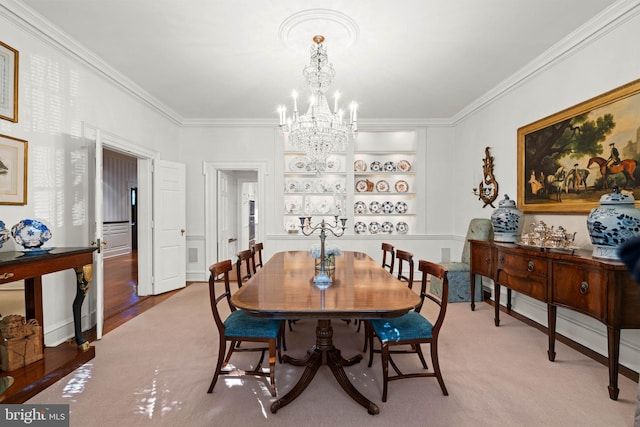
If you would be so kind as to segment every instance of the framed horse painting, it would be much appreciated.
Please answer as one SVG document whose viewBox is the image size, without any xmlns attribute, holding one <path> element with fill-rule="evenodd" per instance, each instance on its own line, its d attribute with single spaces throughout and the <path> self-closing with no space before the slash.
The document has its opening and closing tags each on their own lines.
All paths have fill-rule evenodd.
<svg viewBox="0 0 640 427">
<path fill-rule="evenodd" d="M 518 129 L 518 206 L 524 213 L 588 213 L 593 207 L 597 207 L 601 196 L 612 191 L 615 186 L 621 191 L 632 192 L 636 200 L 640 202 L 640 79 L 625 85 Z"/>
</svg>

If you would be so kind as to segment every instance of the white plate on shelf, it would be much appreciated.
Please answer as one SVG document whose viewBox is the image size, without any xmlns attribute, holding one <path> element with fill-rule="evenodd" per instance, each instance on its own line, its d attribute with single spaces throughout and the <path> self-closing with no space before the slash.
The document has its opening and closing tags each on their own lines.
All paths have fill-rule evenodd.
<svg viewBox="0 0 640 427">
<path fill-rule="evenodd" d="M 408 192 L 409 188 L 409 186 L 407 182 L 403 180 L 400 180 L 395 183 L 395 188 L 396 192 L 403 193 Z"/>
<path fill-rule="evenodd" d="M 395 208 L 393 202 L 389 201 L 385 201 L 382 206 L 382 209 L 384 213 L 390 214 L 394 212 Z"/>
<path fill-rule="evenodd" d="M 346 187 L 343 181 L 338 181 L 333 184 L 333 191 L 337 193 L 345 193 L 346 191 Z"/>
<path fill-rule="evenodd" d="M 390 187 L 387 181 L 383 180 L 381 180 L 376 183 L 376 190 L 379 192 L 388 192 L 390 188 Z"/>
<path fill-rule="evenodd" d="M 357 192 L 366 192 L 368 187 L 366 180 L 360 180 L 358 181 L 357 181 L 355 186 Z"/>
<path fill-rule="evenodd" d="M 290 160 L 289 167 L 289 169 L 293 172 L 305 172 L 307 171 L 308 161 L 306 157 L 296 157 Z"/>
<path fill-rule="evenodd" d="M 320 214 L 326 214 L 330 212 L 331 208 L 331 204 L 326 201 L 327 200 L 323 200 L 318 203 L 318 204 L 315 209 L 316 212 Z"/>
<path fill-rule="evenodd" d="M 302 184 L 302 190 L 307 193 L 310 193 L 315 191 L 315 185 L 313 181 L 311 180 L 305 180 Z"/>
<path fill-rule="evenodd" d="M 382 209 L 382 208 L 381 204 L 377 201 L 372 201 L 369 206 L 369 211 L 372 213 L 381 213 Z"/>
<path fill-rule="evenodd" d="M 400 172 L 409 172 L 411 169 L 411 164 L 409 161 L 405 160 L 402 160 L 397 163 L 397 170 Z"/>
<path fill-rule="evenodd" d="M 285 212 L 291 214 L 299 213 L 300 205 L 299 207 L 298 201 L 292 200 L 293 201 L 288 201 L 285 205 Z"/>
<path fill-rule="evenodd" d="M 403 221 L 396 223 L 396 231 L 401 234 L 406 234 L 408 231 L 408 224 L 405 222 L 401 222 Z"/>
<path fill-rule="evenodd" d="M 370 223 L 368 229 L 370 234 L 377 234 L 380 230 L 380 225 L 378 222 L 374 221 Z"/>
<path fill-rule="evenodd" d="M 395 162 L 391 161 L 387 161 L 386 163 L 385 161 L 383 168 L 385 172 L 395 172 L 396 170 L 396 166 Z"/>
<path fill-rule="evenodd" d="M 316 183 L 316 192 L 320 193 L 329 192 L 333 192 L 333 187 L 327 181 L 321 180 Z"/>
<path fill-rule="evenodd" d="M 359 221 L 354 224 L 354 230 L 357 234 L 361 234 L 366 232 L 367 231 L 367 227 L 365 223 Z"/>
<path fill-rule="evenodd" d="M 357 172 L 365 172 L 367 169 L 367 163 L 362 160 L 358 160 L 354 161 L 354 171 Z"/>
<path fill-rule="evenodd" d="M 378 172 L 382 171 L 383 167 L 383 165 L 378 161 L 373 161 L 370 166 L 371 171 L 374 172 Z"/>
<path fill-rule="evenodd" d="M 288 180 L 285 185 L 285 191 L 288 192 L 299 192 L 300 190 L 300 184 L 298 181 L 294 180 Z"/>
<path fill-rule="evenodd" d="M 363 214 L 367 212 L 367 208 L 365 203 L 361 201 L 357 201 L 354 205 L 354 213 L 357 214 Z"/>
<path fill-rule="evenodd" d="M 385 223 L 384 221 L 381 227 L 381 231 L 385 233 L 389 233 L 393 232 L 394 228 L 393 224 L 390 222 L 386 221 Z"/>
<path fill-rule="evenodd" d="M 407 204 L 403 201 L 400 201 L 396 203 L 395 207 L 395 211 L 400 214 L 403 214 L 407 212 L 408 208 Z"/>
<path fill-rule="evenodd" d="M 336 172 L 340 170 L 341 163 L 339 159 L 335 157 L 329 157 L 326 162 L 326 171 L 329 172 Z"/>
</svg>

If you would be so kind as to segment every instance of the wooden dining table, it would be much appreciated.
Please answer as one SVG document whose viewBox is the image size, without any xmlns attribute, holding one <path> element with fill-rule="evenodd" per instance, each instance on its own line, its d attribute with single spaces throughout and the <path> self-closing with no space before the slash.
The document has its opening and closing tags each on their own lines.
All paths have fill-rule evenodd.
<svg viewBox="0 0 640 427">
<path fill-rule="evenodd" d="M 333 329 L 330 320 L 389 318 L 401 316 L 416 307 L 420 301 L 420 297 L 366 254 L 359 252 L 343 251 L 341 255 L 335 257 L 335 271 L 328 271 L 333 280 L 332 285 L 325 289 L 320 289 L 313 284 L 315 261 L 307 251 L 278 252 L 247 282 L 232 296 L 231 301 L 233 305 L 254 316 L 279 319 L 317 319 L 316 344 L 308 352 L 306 358 L 298 359 L 285 355 L 282 362 L 298 366 L 305 366 L 305 370 L 298 382 L 286 395 L 276 400 L 271 406 L 271 412 L 275 413 L 298 397 L 310 383 L 321 365 L 327 365 L 340 385 L 351 398 L 367 409 L 368 413 L 374 415 L 379 413 L 379 407 L 359 392 L 348 379 L 343 367 L 352 365 L 361 361 L 361 353 L 345 360 L 333 343 Z"/>
</svg>

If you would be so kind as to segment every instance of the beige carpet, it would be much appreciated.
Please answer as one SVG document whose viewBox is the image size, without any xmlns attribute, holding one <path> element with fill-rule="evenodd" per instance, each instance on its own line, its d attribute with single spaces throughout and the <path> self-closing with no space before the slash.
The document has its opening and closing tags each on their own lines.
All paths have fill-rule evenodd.
<svg viewBox="0 0 640 427">
<path fill-rule="evenodd" d="M 388 402 L 381 403 L 381 371 L 378 354 L 371 369 L 363 362 L 347 369 L 348 376 L 360 391 L 379 405 L 381 414 L 372 416 L 350 399 L 338 385 L 328 368 L 322 367 L 311 384 L 296 401 L 272 415 L 269 409 L 272 399 L 261 380 L 230 378 L 219 380 L 213 394 L 206 394 L 216 358 L 217 335 L 210 310 L 206 283 L 198 283 L 188 287 L 159 305 L 104 336 L 96 345 L 96 358 L 33 398 L 28 403 L 70 403 L 71 426 L 252 426 L 256 425 L 291 426 L 394 426 L 632 426 L 634 417 L 637 384 L 620 375 L 620 399 L 611 401 L 607 393 L 608 369 L 558 342 L 556 363 L 547 361 L 547 336 L 505 314 L 499 328 L 493 327 L 493 307 L 483 303 L 472 313 L 466 303 L 450 304 L 441 337 L 440 358 L 444 379 L 450 395 L 443 396 L 435 379 L 426 378 L 397 381 L 390 384 Z M 345 357 L 361 352 L 363 332 L 356 333 L 353 324 L 334 321 L 335 341 Z M 290 354 L 301 357 L 314 342 L 314 321 L 306 320 L 297 323 L 287 337 Z M 300 377 L 303 368 L 277 364 L 276 377 L 279 395 L 286 393 Z M 256 360 L 255 355 L 239 354 L 232 360 L 240 367 Z M 401 365 L 418 367 L 417 357 L 410 356 Z"/>
</svg>

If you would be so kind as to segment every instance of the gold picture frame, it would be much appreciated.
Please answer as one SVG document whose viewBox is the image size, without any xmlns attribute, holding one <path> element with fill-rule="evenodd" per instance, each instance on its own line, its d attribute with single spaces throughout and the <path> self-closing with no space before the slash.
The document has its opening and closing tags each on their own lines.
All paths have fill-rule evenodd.
<svg viewBox="0 0 640 427">
<path fill-rule="evenodd" d="M 6 44 L 0 41 L 0 118 L 13 122 L 18 122 L 18 76 L 19 52 Z"/>
<path fill-rule="evenodd" d="M 635 199 L 640 201 L 640 114 L 640 83 L 639 79 L 518 129 L 517 134 L 518 144 L 517 175 L 518 207 L 525 213 L 587 213 L 594 207 L 598 207 L 601 195 L 612 192 L 613 187 L 618 186 L 621 190 L 633 192 Z"/>
<path fill-rule="evenodd" d="M 0 204 L 5 205 L 25 205 L 27 202 L 27 177 L 28 155 L 28 141 L 0 134 Z"/>
</svg>

